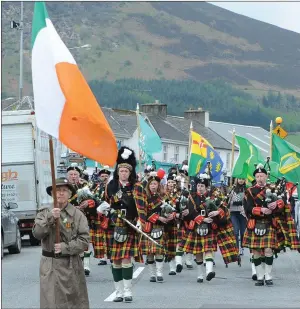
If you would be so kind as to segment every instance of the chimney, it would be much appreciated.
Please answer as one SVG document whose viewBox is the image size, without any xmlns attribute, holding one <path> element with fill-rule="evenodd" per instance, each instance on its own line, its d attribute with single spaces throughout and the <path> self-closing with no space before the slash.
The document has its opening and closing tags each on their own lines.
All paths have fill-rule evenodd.
<svg viewBox="0 0 300 309">
<path fill-rule="evenodd" d="M 203 125 L 205 127 L 209 127 L 209 112 L 207 111 L 202 110 L 201 106 L 197 109 L 190 109 L 184 112 L 184 118 L 193 121 L 197 121 Z"/>
<path fill-rule="evenodd" d="M 167 116 L 167 104 L 162 104 L 158 101 L 160 100 L 155 100 L 155 102 L 153 103 L 142 104 L 141 107 L 141 112 L 151 115 L 156 115 L 161 117 L 165 119 Z"/>
</svg>

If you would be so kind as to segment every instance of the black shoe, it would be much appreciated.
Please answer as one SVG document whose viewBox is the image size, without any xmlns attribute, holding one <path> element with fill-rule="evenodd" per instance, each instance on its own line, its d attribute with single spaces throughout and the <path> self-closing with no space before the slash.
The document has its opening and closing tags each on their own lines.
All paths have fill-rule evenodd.
<svg viewBox="0 0 300 309">
<path fill-rule="evenodd" d="M 163 277 L 161 276 L 157 276 L 157 282 L 161 282 L 160 283 L 164 281 Z"/>
<path fill-rule="evenodd" d="M 170 270 L 169 275 L 176 275 L 176 272 L 175 271 L 171 271 Z"/>
<path fill-rule="evenodd" d="M 85 275 L 88 276 L 89 276 L 90 272 L 91 271 L 87 269 L 83 270 L 85 271 Z"/>
<path fill-rule="evenodd" d="M 127 296 L 124 298 L 125 302 L 132 302 L 133 300 L 132 296 Z"/>
<path fill-rule="evenodd" d="M 252 280 L 257 281 L 257 275 L 255 274 L 252 275 Z"/>
<path fill-rule="evenodd" d="M 176 272 L 179 273 L 182 271 L 183 267 L 181 264 L 177 264 L 176 268 Z"/>
<path fill-rule="evenodd" d="M 113 302 L 123 302 L 123 298 L 121 297 L 118 297 L 114 298 Z"/>
<path fill-rule="evenodd" d="M 268 286 L 273 286 L 273 283 L 272 279 L 270 280 L 265 280 L 265 284 Z"/>
<path fill-rule="evenodd" d="M 208 274 L 206 278 L 207 281 L 211 281 L 215 276 L 215 272 L 212 272 L 208 273 Z"/>
<path fill-rule="evenodd" d="M 151 278 L 150 276 L 150 282 L 156 282 L 156 277 L 152 276 Z"/>
<path fill-rule="evenodd" d="M 102 265 L 107 265 L 107 261 L 103 260 L 102 260 L 97 264 L 101 266 Z"/>
<path fill-rule="evenodd" d="M 197 282 L 199 283 L 203 283 L 203 279 L 199 278 L 197 278 Z"/>
<path fill-rule="evenodd" d="M 189 269 L 193 269 L 193 265 L 190 265 L 186 264 L 186 267 Z"/>
<path fill-rule="evenodd" d="M 257 283 L 256 281 L 255 286 L 264 286 L 264 280 L 257 280 Z"/>
</svg>

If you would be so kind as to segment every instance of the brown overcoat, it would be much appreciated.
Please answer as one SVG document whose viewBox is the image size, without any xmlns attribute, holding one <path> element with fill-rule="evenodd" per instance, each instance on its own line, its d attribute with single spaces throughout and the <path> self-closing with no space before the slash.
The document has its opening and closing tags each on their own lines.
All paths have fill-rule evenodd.
<svg viewBox="0 0 300 309">
<path fill-rule="evenodd" d="M 87 249 L 89 242 L 89 228 L 87 220 L 84 214 L 69 203 L 65 208 L 61 210 L 60 223 L 60 234 L 62 246 L 62 253 L 63 257 L 56 258 L 48 257 L 42 255 L 40 265 L 40 308 L 45 308 L 49 309 L 56 308 L 62 308 L 67 309 L 76 308 L 85 309 L 89 308 L 89 304 L 86 281 L 82 262 L 79 255 Z M 36 217 L 33 232 L 34 237 L 41 240 L 42 250 L 49 252 L 54 251 L 55 235 L 55 222 L 50 208 L 45 208 L 40 210 Z"/>
</svg>

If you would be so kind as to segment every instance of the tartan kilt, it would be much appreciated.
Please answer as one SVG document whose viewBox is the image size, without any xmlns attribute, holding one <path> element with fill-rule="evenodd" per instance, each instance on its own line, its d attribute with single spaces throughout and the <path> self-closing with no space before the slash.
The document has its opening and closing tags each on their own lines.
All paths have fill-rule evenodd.
<svg viewBox="0 0 300 309">
<path fill-rule="evenodd" d="M 183 251 L 187 253 L 197 254 L 206 252 L 217 251 L 217 235 L 215 230 L 210 229 L 208 234 L 205 236 L 201 236 L 197 233 L 196 228 L 198 227 L 196 227 L 192 230 L 187 230 L 183 238 L 180 243 L 179 248 Z"/>
<path fill-rule="evenodd" d="M 181 245 L 180 244 L 186 232 L 186 228 L 185 228 L 184 224 L 182 224 L 178 227 L 180 228 L 177 228 L 177 245 Z"/>
<path fill-rule="evenodd" d="M 99 224 L 95 224 L 95 229 L 94 234 L 95 232 L 94 239 L 94 257 L 97 258 L 104 258 L 106 254 L 108 257 L 108 251 L 107 253 L 109 247 L 107 245 L 107 239 L 109 239 L 109 230 L 104 230 L 106 229 L 101 228 Z M 111 236 L 113 235 L 111 232 Z"/>
<path fill-rule="evenodd" d="M 276 249 L 278 248 L 277 234 L 275 229 L 272 225 L 270 221 L 264 220 L 259 220 L 260 221 L 258 222 L 269 223 L 265 235 L 261 236 L 257 236 L 254 231 L 254 230 L 255 229 L 251 230 L 247 227 L 245 231 L 242 245 L 243 247 L 247 247 L 254 250 L 259 249 L 269 248 Z"/>
<path fill-rule="evenodd" d="M 89 235 L 90 239 L 89 242 L 93 244 L 94 247 L 95 239 L 95 230 L 93 228 L 89 228 Z"/>
<path fill-rule="evenodd" d="M 139 244 L 140 249 L 143 255 L 148 255 L 152 254 L 156 255 L 164 255 L 166 254 L 167 238 L 167 234 L 164 229 L 164 231 L 160 239 L 155 239 L 156 242 L 163 246 L 163 248 L 161 248 L 156 245 L 146 237 L 142 236 L 142 234 L 138 234 Z M 162 227 L 162 225 L 156 224 L 152 224 L 152 229 L 154 228 L 158 228 Z M 151 237 L 151 231 L 150 233 L 146 233 L 147 235 Z M 165 230 L 165 226 L 163 226 L 164 228 Z"/>
<path fill-rule="evenodd" d="M 134 258 L 136 262 L 143 262 L 143 259 L 141 251 L 138 244 L 139 239 L 139 235 L 135 232 L 133 231 L 129 231 L 128 233 L 128 237 L 126 241 L 122 243 L 117 242 L 113 237 L 109 240 L 111 241 L 110 246 L 110 258 L 113 262 L 114 260 L 129 259 Z"/>
<path fill-rule="evenodd" d="M 279 249 L 283 249 L 284 247 L 288 247 L 292 250 L 298 250 L 300 247 L 300 242 L 297 236 L 297 233 L 294 221 L 291 214 L 290 209 L 287 205 L 284 212 L 285 216 L 286 217 L 277 217 L 277 227 L 276 232 L 277 230 L 277 235 L 278 245 Z"/>
<path fill-rule="evenodd" d="M 228 264 L 233 262 L 237 262 L 239 259 L 239 251 L 237 247 L 236 246 L 236 240 L 234 234 L 234 229 L 232 224 L 229 220 L 225 227 L 219 227 L 217 235 L 217 242 L 225 264 Z"/>
<path fill-rule="evenodd" d="M 176 224 L 172 222 L 172 224 L 167 225 L 165 228 L 166 232 L 167 244 L 167 251 L 166 256 L 167 254 L 168 258 L 175 258 L 176 253 L 176 249 L 178 242 L 178 229 Z"/>
</svg>

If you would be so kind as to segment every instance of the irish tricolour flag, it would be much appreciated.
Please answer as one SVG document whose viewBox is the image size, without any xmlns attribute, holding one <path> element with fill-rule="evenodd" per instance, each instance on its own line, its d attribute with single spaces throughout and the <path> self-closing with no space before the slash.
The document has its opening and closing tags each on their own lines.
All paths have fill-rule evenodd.
<svg viewBox="0 0 300 309">
<path fill-rule="evenodd" d="M 37 125 L 40 129 L 58 139 L 69 148 L 85 156 L 98 162 L 112 166 L 115 164 L 117 156 L 117 144 L 113 133 L 103 113 L 87 83 L 80 71 L 73 57 L 64 43 L 56 31 L 48 15 L 44 2 L 36 2 L 35 4 L 32 28 L 32 75 L 35 109 Z"/>
</svg>

